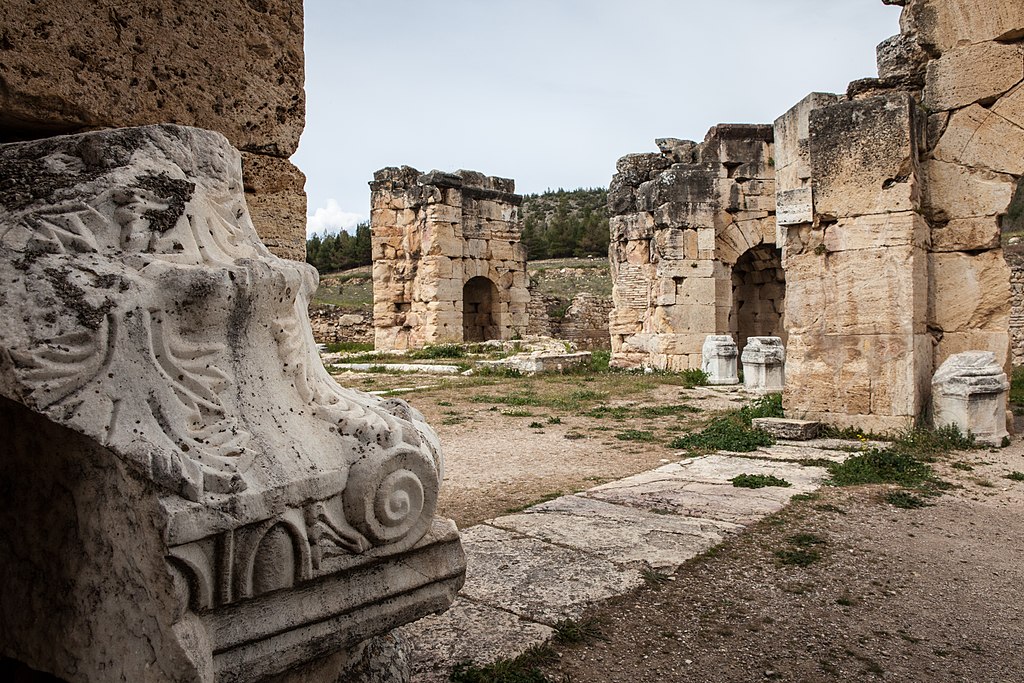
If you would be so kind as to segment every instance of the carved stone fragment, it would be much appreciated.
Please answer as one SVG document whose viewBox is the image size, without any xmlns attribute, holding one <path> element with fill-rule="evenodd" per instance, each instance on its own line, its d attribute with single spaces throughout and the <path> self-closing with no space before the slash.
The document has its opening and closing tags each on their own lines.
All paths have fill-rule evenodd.
<svg viewBox="0 0 1024 683">
<path fill-rule="evenodd" d="M 64 677 L 72 669 L 89 680 L 256 680 L 346 649 L 424 614 L 446 608 L 462 581 L 464 565 L 454 524 L 433 518 L 443 462 L 437 438 L 418 411 L 399 399 L 384 401 L 337 385 L 320 364 L 306 313 L 317 275 L 309 265 L 272 256 L 255 235 L 244 200 L 239 153 L 217 132 L 163 125 L 107 131 L 0 146 L 0 299 L 0 414 L 11 428 L 13 448 L 0 459 L 0 476 L 26 488 L 3 506 L 15 506 L 32 488 L 32 459 L 43 462 L 40 485 L 84 490 L 63 501 L 60 515 L 19 517 L 19 526 L 33 530 L 26 553 L 0 553 L 5 576 L 20 575 L 19 563 L 34 552 L 82 552 L 76 585 L 62 592 L 56 573 L 4 582 L 0 618 L 4 654 Z M 51 527 L 100 514 L 90 537 L 62 542 Z M 50 637 L 63 629 L 93 634 L 92 642 Z M 124 552 L 135 561 L 120 574 L 109 564 Z M 158 664 L 150 674 L 125 674 L 146 669 L 143 660 L 156 656 Z M 15 607 L 43 586 L 31 609 Z M 74 484 L 76 471 L 89 481 Z"/>
<path fill-rule="evenodd" d="M 744 386 L 746 390 L 764 394 L 781 392 L 785 386 L 784 374 L 785 352 L 781 339 L 777 337 L 749 337 L 741 357 L 744 375 Z"/>
<path fill-rule="evenodd" d="M 978 442 L 999 446 L 1008 434 L 1006 430 L 1006 400 L 1009 384 L 1006 374 L 998 363 L 994 353 L 986 351 L 969 351 L 951 355 L 938 369 L 932 379 L 932 393 L 933 419 L 936 427 L 955 425 L 963 434 L 972 433 Z"/>
</svg>

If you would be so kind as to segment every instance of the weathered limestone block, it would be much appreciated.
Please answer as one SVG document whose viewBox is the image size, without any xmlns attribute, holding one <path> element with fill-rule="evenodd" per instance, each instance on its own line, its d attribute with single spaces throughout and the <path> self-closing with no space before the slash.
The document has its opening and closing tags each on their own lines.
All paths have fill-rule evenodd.
<svg viewBox="0 0 1024 683">
<path fill-rule="evenodd" d="M 304 665 L 331 681 L 367 639 L 450 604 L 463 579 L 464 563 L 454 523 L 433 517 L 443 465 L 438 440 L 419 413 L 401 400 L 386 401 L 338 386 L 320 365 L 306 312 L 317 279 L 310 265 L 273 257 L 259 241 L 245 210 L 240 154 L 218 133 L 163 124 L 0 145 L 0 275 L 5 283 L 0 316 L 0 418 L 9 445 L 0 458 L 0 477 L 9 488 L 0 509 L 9 532 L 0 536 L 0 653 L 69 680 L 255 681 Z"/>
<path fill-rule="evenodd" d="M 944 53 L 957 47 L 995 40 L 1008 41 L 1024 37 L 1024 8 L 1018 0 L 908 0 L 900 20 L 902 33 L 915 33 L 920 43 L 937 52 Z"/>
<path fill-rule="evenodd" d="M 923 408 L 932 369 L 932 340 L 928 334 L 823 334 L 815 332 L 798 333 L 790 331 L 787 343 L 786 382 L 793 389 L 784 394 L 784 407 L 787 413 L 826 423 L 884 433 L 903 430 L 912 425 Z"/>
<path fill-rule="evenodd" d="M 1018 86 L 998 100 L 991 108 L 992 112 L 1001 117 L 1014 124 L 1019 128 L 1024 129 L 1024 84 Z"/>
<path fill-rule="evenodd" d="M 918 213 L 907 211 L 845 218 L 825 227 L 822 232 L 822 243 L 827 253 L 894 247 L 917 247 L 926 248 L 930 240 L 930 231 L 928 223 Z"/>
<path fill-rule="evenodd" d="M 928 61 L 928 55 L 922 48 L 914 35 L 901 33 L 887 39 L 877 46 L 876 50 L 878 78 L 883 79 L 910 76 L 922 76 Z"/>
<path fill-rule="evenodd" d="M 999 446 L 1008 435 L 1006 428 L 1006 400 L 1009 384 L 1005 373 L 993 353 L 985 351 L 969 351 L 950 356 L 937 370 L 932 381 L 932 396 L 933 418 L 936 427 L 956 425 L 963 434 L 972 433 L 978 442 Z"/>
<path fill-rule="evenodd" d="M 928 218 L 936 224 L 957 219 L 994 216 L 1004 213 L 1009 205 L 1016 187 L 1016 179 L 1008 175 L 937 160 L 928 160 L 921 165 L 922 174 L 925 180 L 922 208 Z"/>
<path fill-rule="evenodd" d="M 277 256 L 300 261 L 305 260 L 306 210 L 306 196 L 304 192 L 305 175 L 287 160 L 260 154 L 242 153 L 243 183 L 250 216 L 260 238 L 270 251 Z"/>
<path fill-rule="evenodd" d="M 975 103 L 989 101 L 1005 93 L 1024 80 L 1024 47 L 1021 43 L 1007 44 L 992 42 L 984 42 L 955 49 L 928 63 L 923 103 L 932 111 L 944 111 L 968 106 Z"/>
<path fill-rule="evenodd" d="M 780 226 L 813 222 L 813 203 L 811 191 L 810 130 L 809 117 L 812 110 L 833 104 L 838 100 L 837 96 L 824 93 L 811 93 L 774 122 L 777 220 Z"/>
<path fill-rule="evenodd" d="M 707 383 L 713 385 L 731 385 L 739 383 L 737 363 L 738 351 L 735 343 L 730 335 L 710 335 L 705 339 L 702 349 L 702 369 L 708 376 Z"/>
<path fill-rule="evenodd" d="M 766 432 L 777 438 L 791 440 L 808 440 L 816 438 L 821 424 L 815 421 L 780 418 L 769 418 L 753 418 L 752 427 Z"/>
<path fill-rule="evenodd" d="M 749 391 L 760 393 L 775 393 L 782 392 L 785 384 L 784 366 L 785 362 L 785 351 L 781 338 L 752 336 L 748 338 L 741 357 L 744 375 L 744 388 Z"/>
<path fill-rule="evenodd" d="M 991 250 L 1000 247 L 1001 231 L 998 216 L 993 216 L 953 219 L 932 229 L 932 240 L 930 250 L 935 252 Z"/>
<path fill-rule="evenodd" d="M 938 160 L 974 168 L 986 169 L 994 172 L 1018 175 L 1024 174 L 1024 128 L 1018 127 L 1001 116 L 979 105 L 972 105 L 953 114 L 932 154 Z"/>
<path fill-rule="evenodd" d="M 970 330 L 994 331 L 1007 329 L 1010 312 L 1010 271 L 999 248 L 978 253 L 955 252 L 930 254 L 929 279 L 929 324 L 936 329 L 946 332 L 964 332 Z"/>
<path fill-rule="evenodd" d="M 923 123 L 918 120 L 917 107 L 910 95 L 902 92 L 863 100 L 843 102 L 812 110 L 809 115 L 811 158 L 815 212 L 833 218 L 913 210 L 917 207 L 920 195 L 917 163 L 918 143 Z"/>
<path fill-rule="evenodd" d="M 813 252 L 790 256 L 787 266 L 786 328 L 790 332 L 809 332 L 828 335 L 885 335 L 899 333 L 924 334 L 927 309 L 928 258 L 922 249 L 909 246 L 847 251 L 819 255 Z"/>
</svg>

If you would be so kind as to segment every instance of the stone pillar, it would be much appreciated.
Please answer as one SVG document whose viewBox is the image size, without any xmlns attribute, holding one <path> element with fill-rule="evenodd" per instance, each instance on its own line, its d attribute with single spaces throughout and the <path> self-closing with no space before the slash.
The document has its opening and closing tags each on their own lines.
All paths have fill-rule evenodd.
<svg viewBox="0 0 1024 683">
<path fill-rule="evenodd" d="M 744 376 L 744 388 L 749 391 L 765 394 L 782 392 L 785 384 L 785 351 L 781 339 L 777 337 L 750 337 L 742 353 L 742 360 Z"/>
<path fill-rule="evenodd" d="M 126 2 L 122 0 L 65 0 L 40 3 L 33 0 L 4 0 L 0 5 L 3 64 L 0 92 L 0 143 L 103 128 L 169 123 L 197 126 L 218 131 L 243 152 L 244 188 L 252 222 L 272 253 L 300 261 L 305 259 L 306 202 L 303 173 L 287 160 L 296 150 L 305 122 L 302 0 L 226 0 L 215 5 L 203 0 L 178 0 L 174 2 Z"/>
<path fill-rule="evenodd" d="M 702 347 L 702 369 L 708 376 L 708 385 L 731 385 L 739 383 L 737 364 L 738 350 L 730 335 L 708 335 Z"/>
<path fill-rule="evenodd" d="M 439 441 L 420 413 L 401 400 L 384 400 L 338 386 L 322 367 L 312 337 L 306 308 L 318 281 L 311 265 L 272 256 L 259 241 L 246 212 L 240 155 L 218 132 L 166 125 L 104 131 L 0 146 L 0 276 L 5 284 L 0 315 L 0 429 L 7 445 L 0 455 L 0 577 L 0 654 L 70 681 L 232 681 L 295 680 L 333 680 L 364 657 L 368 640 L 424 615 L 446 609 L 464 580 L 465 563 L 454 522 L 434 517 L 443 467 Z"/>
<path fill-rule="evenodd" d="M 1006 428 L 1006 399 L 1009 383 L 1005 373 L 992 352 L 969 351 L 951 355 L 937 370 L 932 380 L 932 396 L 933 420 L 936 427 L 956 425 L 963 434 L 973 434 L 978 442 L 993 445 L 1000 445 L 1008 435 Z"/>
<path fill-rule="evenodd" d="M 506 339 L 527 334 L 529 297 L 525 247 L 521 244 L 520 197 L 514 193 L 514 181 L 470 171 L 421 173 L 412 167 L 405 166 L 377 171 L 371 184 L 371 233 L 373 256 L 375 346 L 379 350 L 408 349 L 430 344 L 464 341 L 467 320 L 481 329 L 487 338 Z M 464 294 L 469 284 L 471 293 L 493 289 L 493 295 L 479 297 L 487 310 L 468 310 Z"/>
</svg>

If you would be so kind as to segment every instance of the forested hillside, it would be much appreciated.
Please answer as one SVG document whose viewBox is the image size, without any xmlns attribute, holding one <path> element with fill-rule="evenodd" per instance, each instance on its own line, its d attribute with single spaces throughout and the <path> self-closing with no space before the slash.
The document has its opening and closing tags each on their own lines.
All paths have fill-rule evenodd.
<svg viewBox="0 0 1024 683">
<path fill-rule="evenodd" d="M 609 223 L 606 209 L 607 191 L 602 188 L 582 188 L 568 191 L 560 189 L 539 194 L 525 195 L 521 211 L 523 222 L 522 238 L 531 261 L 553 258 L 595 256 L 606 257 L 609 239 Z M 351 269 L 371 263 L 371 246 L 370 225 L 368 221 L 358 224 L 353 235 L 345 231 L 335 234 L 324 233 L 313 236 L 307 240 L 307 262 L 313 265 L 322 273 Z"/>
<path fill-rule="evenodd" d="M 568 191 L 560 189 L 539 194 L 525 195 L 521 211 L 523 218 L 523 243 L 527 246 L 529 260 L 570 257 L 593 256 L 606 256 L 609 242 L 609 224 L 606 207 L 607 191 L 602 188 L 582 188 Z"/>
</svg>

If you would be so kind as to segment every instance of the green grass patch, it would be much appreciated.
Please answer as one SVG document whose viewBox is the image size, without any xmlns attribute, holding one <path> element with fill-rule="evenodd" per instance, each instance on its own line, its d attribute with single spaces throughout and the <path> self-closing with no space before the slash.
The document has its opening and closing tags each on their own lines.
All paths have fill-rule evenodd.
<svg viewBox="0 0 1024 683">
<path fill-rule="evenodd" d="M 909 455 L 888 449 L 871 449 L 853 456 L 842 463 L 835 463 L 829 466 L 829 484 L 836 486 L 849 486 L 867 484 L 895 483 L 908 488 L 919 488 L 935 479 L 930 466 Z"/>
<path fill-rule="evenodd" d="M 805 548 L 793 547 L 779 549 L 775 550 L 775 555 L 780 564 L 787 565 L 805 567 L 810 565 L 822 558 L 819 550 L 812 548 Z"/>
<path fill-rule="evenodd" d="M 510 417 L 531 417 L 535 414 L 531 411 L 523 409 L 510 409 L 512 410 L 501 411 L 502 415 Z"/>
<path fill-rule="evenodd" d="M 409 359 L 419 360 L 424 359 L 444 359 L 463 358 L 467 355 L 464 347 L 458 344 L 442 344 L 429 346 L 409 352 L 405 357 Z"/>
<path fill-rule="evenodd" d="M 600 622 L 594 618 L 585 618 L 581 620 L 565 619 L 555 623 L 553 639 L 560 644 L 567 645 L 592 642 L 598 640 L 607 640 L 600 627 Z"/>
<path fill-rule="evenodd" d="M 885 498 L 886 502 L 895 507 L 906 509 L 916 509 L 925 507 L 928 505 L 922 498 L 907 490 L 897 490 L 887 494 Z"/>
<path fill-rule="evenodd" d="M 803 532 L 788 537 L 787 542 L 796 547 L 807 548 L 827 544 L 827 540 L 824 538 L 815 534 Z"/>
<path fill-rule="evenodd" d="M 347 353 L 368 352 L 373 351 L 375 345 L 371 342 L 361 342 L 344 341 L 325 344 L 326 351 L 332 353 Z"/>
<path fill-rule="evenodd" d="M 1024 472 L 1017 471 L 1013 471 L 1005 475 L 1005 478 L 1015 481 L 1024 481 Z"/>
<path fill-rule="evenodd" d="M 754 489 L 768 487 L 792 487 L 791 483 L 785 480 L 772 475 L 754 474 L 748 474 L 744 473 L 733 477 L 730 481 L 734 487 Z"/>
<path fill-rule="evenodd" d="M 679 373 L 682 383 L 685 388 L 692 388 L 698 386 L 706 386 L 709 377 L 708 374 L 701 369 L 697 368 L 689 368 Z"/>
<path fill-rule="evenodd" d="M 547 644 L 530 647 L 518 657 L 498 660 L 490 664 L 479 666 L 470 662 L 462 662 L 455 664 L 449 678 L 450 683 L 550 683 L 550 679 L 545 676 L 539 667 L 551 664 L 557 661 L 557 653 Z"/>
<path fill-rule="evenodd" d="M 669 581 L 669 576 L 665 573 L 646 565 L 641 571 L 641 577 L 647 586 L 655 590 L 660 589 L 663 585 Z"/>
<path fill-rule="evenodd" d="M 548 417 L 546 421 L 548 425 L 554 425 L 563 423 L 560 417 L 552 416 L 554 417 Z"/>
<path fill-rule="evenodd" d="M 974 467 L 968 463 L 960 461 L 957 461 L 950 464 L 953 469 L 964 471 L 973 471 Z"/>
<path fill-rule="evenodd" d="M 615 434 L 615 438 L 623 441 L 646 442 L 653 442 L 655 439 L 653 432 L 642 430 L 627 430 Z"/>
<path fill-rule="evenodd" d="M 545 425 L 542 422 L 534 421 L 528 425 L 529 428 L 536 429 L 543 429 Z"/>
</svg>

